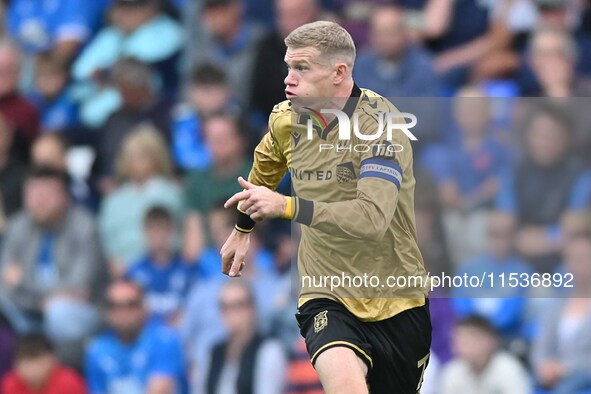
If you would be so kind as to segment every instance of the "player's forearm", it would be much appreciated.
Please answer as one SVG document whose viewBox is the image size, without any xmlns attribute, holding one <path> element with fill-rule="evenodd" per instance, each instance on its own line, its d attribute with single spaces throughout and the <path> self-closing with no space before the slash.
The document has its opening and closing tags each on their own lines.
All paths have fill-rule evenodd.
<svg viewBox="0 0 591 394">
<path fill-rule="evenodd" d="M 328 202 L 309 201 L 298 197 L 293 198 L 293 220 L 300 223 L 332 235 L 345 238 L 369 240 L 380 240 L 386 232 L 394 214 L 396 203 L 396 194 L 390 190 L 390 197 L 385 204 L 377 202 L 382 200 L 359 192 L 357 198 L 352 200 L 326 203 Z"/>
</svg>

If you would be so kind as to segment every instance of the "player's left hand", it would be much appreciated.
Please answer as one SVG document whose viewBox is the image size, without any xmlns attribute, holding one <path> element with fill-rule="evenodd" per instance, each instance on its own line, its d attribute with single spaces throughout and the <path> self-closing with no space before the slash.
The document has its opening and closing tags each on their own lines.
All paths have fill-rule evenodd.
<svg viewBox="0 0 591 394">
<path fill-rule="evenodd" d="M 286 200 L 284 196 L 263 186 L 257 186 L 247 181 L 243 178 L 239 176 L 238 182 L 245 190 L 237 193 L 227 200 L 223 207 L 227 208 L 239 202 L 240 202 L 240 210 L 249 215 L 252 220 L 259 221 L 270 218 L 283 217 L 286 209 Z"/>
</svg>

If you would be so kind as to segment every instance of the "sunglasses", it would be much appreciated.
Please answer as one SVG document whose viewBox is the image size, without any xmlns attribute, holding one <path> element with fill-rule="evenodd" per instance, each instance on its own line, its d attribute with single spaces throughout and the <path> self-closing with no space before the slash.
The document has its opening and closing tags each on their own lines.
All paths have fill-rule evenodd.
<svg viewBox="0 0 591 394">
<path fill-rule="evenodd" d="M 249 301 L 245 300 L 240 300 L 242 301 L 225 302 L 221 302 L 220 301 L 219 306 L 222 312 L 239 310 L 250 306 L 251 304 Z"/>
</svg>

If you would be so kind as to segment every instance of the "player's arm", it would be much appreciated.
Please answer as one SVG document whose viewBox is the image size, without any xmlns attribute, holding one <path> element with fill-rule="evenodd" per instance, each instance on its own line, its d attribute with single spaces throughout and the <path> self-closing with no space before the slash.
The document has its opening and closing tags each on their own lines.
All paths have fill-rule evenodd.
<svg viewBox="0 0 591 394">
<path fill-rule="evenodd" d="M 244 182 L 253 187 L 263 188 L 271 193 L 278 194 L 271 191 L 276 189 L 287 170 L 287 163 L 280 147 L 280 142 L 276 140 L 273 131 L 276 116 L 272 114 L 269 121 L 269 130 L 255 149 L 253 166 L 249 175 L 249 183 L 240 177 L 239 181 L 244 188 Z M 220 251 L 222 258 L 222 272 L 232 277 L 241 275 L 241 270 L 244 264 L 244 260 L 249 248 L 250 239 L 249 234 L 254 227 L 256 218 L 252 218 L 242 207 L 242 199 L 238 198 L 239 193 L 231 197 L 236 199 L 232 204 L 226 203 L 226 208 L 238 202 L 238 217 L 234 230 Z"/>
<path fill-rule="evenodd" d="M 241 209 L 254 220 L 277 217 L 284 217 L 335 236 L 356 239 L 379 239 L 383 237 L 393 217 L 396 208 L 400 188 L 403 184 L 404 171 L 412 167 L 412 153 L 409 140 L 399 131 L 394 131 L 398 140 L 394 142 L 404 147 L 401 152 L 394 154 L 386 149 L 386 141 L 372 143 L 378 148 L 362 154 L 358 180 L 356 198 L 346 201 L 328 202 L 312 201 L 297 197 L 287 197 L 241 180 L 241 184 L 246 190 L 235 195 L 225 204 L 230 205 L 241 200 Z M 364 129 L 375 131 L 375 124 L 369 123 Z"/>
</svg>

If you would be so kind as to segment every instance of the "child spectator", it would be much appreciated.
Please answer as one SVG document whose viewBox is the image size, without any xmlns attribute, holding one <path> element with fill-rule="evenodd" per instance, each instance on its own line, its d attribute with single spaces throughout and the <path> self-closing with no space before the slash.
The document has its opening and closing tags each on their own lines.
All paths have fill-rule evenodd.
<svg viewBox="0 0 591 394">
<path fill-rule="evenodd" d="M 517 338 L 521 333 L 527 294 L 526 289 L 521 287 L 513 288 L 503 288 L 497 283 L 496 287 L 484 286 L 480 288 L 455 288 L 452 300 L 456 314 L 462 318 L 477 315 L 487 318 L 503 337 L 507 341 Z M 492 211 L 488 217 L 487 239 L 488 247 L 484 253 L 465 262 L 456 274 L 480 277 L 485 274 L 492 274 L 497 278 L 504 273 L 508 279 L 512 275 L 530 274 L 533 270 L 514 253 L 514 247 L 515 224 L 513 218 L 509 215 Z"/>
<path fill-rule="evenodd" d="M 211 164 L 211 153 L 205 144 L 203 129 L 203 119 L 225 110 L 239 113 L 241 109 L 238 104 L 231 97 L 231 92 L 224 70 L 212 64 L 205 63 L 196 67 L 190 75 L 189 84 L 186 94 L 186 102 L 180 104 L 174 109 L 171 129 L 172 137 L 172 153 L 176 166 L 182 170 L 203 170 Z"/>
<path fill-rule="evenodd" d="M 441 376 L 441 394 L 473 393 L 520 394 L 530 394 L 532 391 L 529 377 L 525 369 L 515 357 L 508 353 L 498 349 L 498 340 L 497 333 L 494 328 L 486 319 L 476 316 L 460 321 L 456 327 L 453 340 L 454 353 L 456 358 L 446 364 L 443 369 Z"/>
<path fill-rule="evenodd" d="M 144 235 L 148 253 L 141 259 L 131 266 L 127 274 L 127 278 L 137 283 L 144 289 L 146 297 L 148 311 L 152 318 L 159 319 L 171 325 L 176 325 L 184 301 L 192 283 L 193 275 L 192 267 L 182 261 L 176 250 L 175 243 L 175 220 L 171 212 L 166 207 L 156 206 L 147 211 L 144 221 Z"/>
<path fill-rule="evenodd" d="M 1 392 L 7 394 L 82 394 L 87 393 L 84 381 L 77 373 L 59 363 L 53 353 L 53 349 L 48 339 L 39 334 L 29 334 L 18 339 L 15 348 L 15 369 L 5 376 L 0 387 Z"/>
<path fill-rule="evenodd" d="M 69 73 L 67 65 L 62 62 L 51 55 L 46 53 L 37 57 L 35 80 L 35 86 L 33 91 L 30 96 L 31 103 L 35 104 L 41 116 L 41 125 L 42 131 L 48 132 L 61 131 L 67 131 L 73 128 L 77 123 L 77 107 L 68 89 Z"/>
</svg>

